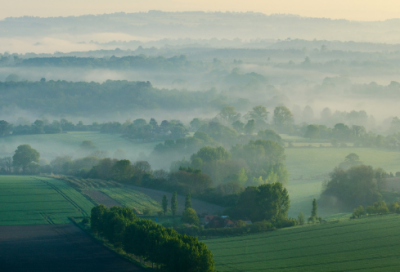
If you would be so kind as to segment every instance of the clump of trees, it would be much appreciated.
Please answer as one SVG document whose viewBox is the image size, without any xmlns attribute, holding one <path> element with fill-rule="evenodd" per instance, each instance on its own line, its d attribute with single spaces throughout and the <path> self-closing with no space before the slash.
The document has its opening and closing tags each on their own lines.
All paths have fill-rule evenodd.
<svg viewBox="0 0 400 272">
<path fill-rule="evenodd" d="M 27 174 L 34 174 L 39 172 L 40 165 L 39 164 L 40 153 L 29 145 L 25 144 L 26 145 L 20 145 L 15 152 L 12 159 L 14 172 L 18 173 L 22 171 L 22 173 Z"/>
<path fill-rule="evenodd" d="M 284 163 L 285 159 L 284 148 L 277 143 L 269 140 L 258 140 L 254 141 L 250 140 L 247 144 L 238 144 L 232 147 L 230 152 L 223 147 L 213 147 L 209 146 L 203 147 L 196 153 L 191 156 L 190 161 L 183 160 L 174 162 L 171 167 L 172 170 L 180 166 L 190 167 L 194 169 L 199 169 L 204 173 L 210 176 L 216 185 L 222 184 L 235 183 L 240 186 L 255 185 L 278 182 L 285 184 L 288 179 L 288 173 Z"/>
<path fill-rule="evenodd" d="M 209 251 L 204 243 L 198 241 L 197 237 L 191 237 L 186 235 L 182 235 L 170 228 L 168 229 L 149 220 L 136 218 L 133 212 L 129 208 L 113 207 L 109 209 L 103 205 L 92 208 L 91 214 L 91 228 L 92 232 L 107 239 L 115 246 L 121 248 L 126 252 L 132 254 L 156 265 L 165 271 L 176 271 L 211 272 L 215 271 L 212 253 Z"/>
<path fill-rule="evenodd" d="M 322 194 L 322 198 L 326 200 L 333 199 L 346 206 L 366 205 L 381 200 L 382 196 L 380 192 L 385 189 L 386 183 L 386 179 L 389 175 L 380 168 L 374 169 L 370 166 L 362 165 L 356 165 L 347 170 L 337 167 L 330 175 L 330 179 L 325 188 Z"/>
<path fill-rule="evenodd" d="M 287 213 L 290 206 L 290 202 L 288 193 L 281 183 L 275 183 L 271 184 L 266 184 L 258 186 L 248 186 L 239 196 L 237 204 L 227 210 L 227 214 L 234 219 L 244 219 L 249 218 L 252 222 L 264 221 L 268 221 L 277 226 L 286 226 L 295 224 L 295 221 L 287 218 Z"/>
<path fill-rule="evenodd" d="M 392 204 L 388 205 L 387 205 L 385 201 L 378 201 L 376 202 L 375 202 L 371 205 L 366 207 L 366 209 L 361 205 L 354 209 L 353 213 L 351 218 L 359 218 L 364 215 L 385 214 L 390 213 L 388 212 L 396 213 L 400 214 L 400 207 L 399 202 L 393 202 Z"/>
</svg>

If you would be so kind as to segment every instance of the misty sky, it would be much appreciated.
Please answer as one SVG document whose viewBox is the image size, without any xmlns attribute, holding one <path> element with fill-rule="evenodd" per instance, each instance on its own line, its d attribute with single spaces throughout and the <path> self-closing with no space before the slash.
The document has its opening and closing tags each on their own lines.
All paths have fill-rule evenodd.
<svg viewBox="0 0 400 272">
<path fill-rule="evenodd" d="M 296 14 L 309 17 L 322 17 L 338 19 L 361 20 L 365 21 L 376 20 L 383 20 L 400 17 L 400 1 L 396 0 L 303 0 L 233 0 L 116 0 L 71 0 L 67 1 L 63 0 L 15 0 L 11 1 L 2 1 L 0 12 L 0 20 L 9 17 L 19 17 L 24 15 L 46 17 L 91 14 L 98 14 L 118 12 L 135 12 L 152 10 L 175 11 L 188 11 L 192 10 L 213 11 L 234 11 L 239 12 L 250 11 L 261 12 L 267 14 L 274 14 L 278 13 L 291 14 Z"/>
</svg>

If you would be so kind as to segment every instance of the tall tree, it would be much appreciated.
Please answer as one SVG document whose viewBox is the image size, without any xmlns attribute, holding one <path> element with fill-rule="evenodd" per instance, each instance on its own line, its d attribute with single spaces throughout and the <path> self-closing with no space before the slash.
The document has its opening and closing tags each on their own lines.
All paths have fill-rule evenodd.
<svg viewBox="0 0 400 272">
<path fill-rule="evenodd" d="M 185 204 L 185 210 L 191 208 L 192 208 L 191 197 L 190 193 L 186 195 Z"/>
<path fill-rule="evenodd" d="M 304 225 L 305 221 L 305 218 L 303 212 L 300 212 L 298 216 L 298 224 L 300 225 Z"/>
<path fill-rule="evenodd" d="M 266 123 L 267 125 L 268 116 L 269 112 L 267 110 L 264 106 L 259 105 L 254 107 L 253 107 L 252 111 L 248 112 L 245 117 L 248 119 L 252 119 L 256 121 L 257 128 L 258 127 L 265 127 Z"/>
<path fill-rule="evenodd" d="M 130 179 L 133 175 L 134 173 L 133 168 L 129 160 L 120 160 L 116 162 L 112 168 L 112 172 L 113 178 L 114 179 L 118 181 L 126 181 Z"/>
<path fill-rule="evenodd" d="M 247 134 L 252 134 L 255 128 L 255 123 L 254 119 L 250 119 L 252 120 L 248 120 L 247 124 L 245 125 L 244 129 Z"/>
<path fill-rule="evenodd" d="M 230 209 L 228 209 L 228 214 L 235 219 L 243 219 L 247 217 L 254 222 L 266 220 L 271 222 L 282 219 L 286 219 L 290 204 L 289 196 L 287 190 L 283 187 L 281 183 L 274 183 L 272 184 L 264 184 L 257 187 L 253 186 L 248 186 L 240 195 L 236 205 Z"/>
<path fill-rule="evenodd" d="M 7 122 L 3 120 L 0 120 L 0 137 L 9 135 L 10 133 L 10 131 L 12 127 L 12 125 Z"/>
<path fill-rule="evenodd" d="M 175 216 L 177 211 L 178 202 L 177 201 L 177 192 L 175 191 L 172 196 L 171 201 L 171 207 L 172 215 Z"/>
<path fill-rule="evenodd" d="M 307 138 L 312 139 L 316 139 L 320 137 L 320 130 L 318 125 L 308 125 L 307 128 L 306 132 L 304 137 Z"/>
<path fill-rule="evenodd" d="M 287 108 L 283 106 L 279 106 L 275 108 L 273 118 L 275 125 L 281 126 L 291 124 L 293 121 L 293 116 L 290 110 Z"/>
<path fill-rule="evenodd" d="M 29 145 L 25 144 L 26 145 L 20 145 L 15 152 L 14 156 L 13 157 L 13 164 L 17 169 L 22 168 L 23 172 L 26 172 L 27 169 L 30 164 L 33 163 L 38 165 L 40 156 L 40 153 Z"/>
<path fill-rule="evenodd" d="M 166 195 L 164 194 L 162 201 L 162 205 L 163 211 L 164 216 L 165 216 L 168 210 L 168 200 Z"/>
<path fill-rule="evenodd" d="M 241 115 L 240 113 L 236 112 L 234 107 L 232 106 L 225 106 L 218 115 L 218 116 L 229 124 L 230 124 L 240 119 Z"/>
<path fill-rule="evenodd" d="M 316 218 L 317 216 L 317 202 L 315 198 L 314 198 L 312 203 L 312 207 L 311 216 L 312 218 Z"/>
</svg>

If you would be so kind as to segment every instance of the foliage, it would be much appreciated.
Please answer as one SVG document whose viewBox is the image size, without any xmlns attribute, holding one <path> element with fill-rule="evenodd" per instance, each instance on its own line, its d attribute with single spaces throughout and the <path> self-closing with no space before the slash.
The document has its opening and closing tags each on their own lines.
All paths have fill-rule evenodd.
<svg viewBox="0 0 400 272">
<path fill-rule="evenodd" d="M 303 213 L 304 212 L 300 212 L 298 216 L 298 220 L 297 220 L 299 225 L 304 225 L 305 221 L 305 217 Z"/>
<path fill-rule="evenodd" d="M 258 136 L 260 139 L 273 141 L 278 143 L 279 144 L 283 145 L 283 140 L 280 135 L 275 132 L 275 131 L 270 129 L 266 129 L 265 131 L 260 130 L 258 133 Z"/>
<path fill-rule="evenodd" d="M 28 111 L 37 111 L 40 107 L 41 113 L 46 114 L 68 115 L 81 116 L 129 111 L 143 109 L 169 109 L 178 110 L 209 107 L 209 102 L 215 100 L 221 96 L 212 91 L 202 92 L 191 92 L 175 90 L 162 90 L 154 88 L 149 82 L 140 82 L 116 81 L 108 80 L 104 83 L 55 81 L 50 80 L 45 82 L 31 82 L 27 81 L 13 82 L 0 82 L 0 95 L 2 99 L 0 102 L 0 108 L 7 107 L 11 104 Z M 218 103 L 217 107 L 221 107 Z"/>
<path fill-rule="evenodd" d="M 29 145 L 25 144 L 26 145 L 19 145 L 13 156 L 13 164 L 16 169 L 17 169 L 21 168 L 24 173 L 29 172 L 33 173 L 37 172 L 40 155 L 40 153 Z"/>
<path fill-rule="evenodd" d="M 244 192 L 240 194 L 237 204 L 233 207 L 227 210 L 228 214 L 235 219 L 244 219 L 248 218 L 254 222 L 266 220 L 275 223 L 282 219 L 286 219 L 290 204 L 289 196 L 287 190 L 283 187 L 281 183 L 274 183 L 272 184 L 266 184 L 258 186 L 259 187 L 251 186 L 247 187 Z"/>
<path fill-rule="evenodd" d="M 192 208 L 191 197 L 190 193 L 186 195 L 185 202 L 185 210 L 191 208 Z"/>
<path fill-rule="evenodd" d="M 267 179 L 273 173 L 278 176 L 278 181 L 282 183 L 286 183 L 288 178 L 288 173 L 285 166 L 283 164 L 285 159 L 284 150 L 282 146 L 275 142 L 271 141 L 259 140 L 254 141 L 250 141 L 247 145 L 237 145 L 233 146 L 231 151 L 232 155 L 232 158 L 245 161 L 250 170 L 250 177 L 254 177 L 258 178 L 261 176 L 263 180 Z"/>
<path fill-rule="evenodd" d="M 182 215 L 182 222 L 189 224 L 198 225 L 199 225 L 199 217 L 197 215 L 196 211 L 192 208 L 185 208 L 185 209 Z"/>
<path fill-rule="evenodd" d="M 163 211 L 164 216 L 165 216 L 168 210 L 168 200 L 166 195 L 164 194 L 162 201 L 162 205 Z"/>
<path fill-rule="evenodd" d="M 126 208 L 116 207 L 109 209 L 102 207 L 101 208 L 95 207 L 93 211 L 100 210 L 103 212 L 92 212 L 97 216 L 91 219 L 92 229 L 94 223 L 94 228 L 98 234 L 103 236 L 116 246 L 121 246 L 127 252 L 143 258 L 162 267 L 164 271 L 176 271 L 211 272 L 215 271 L 213 258 L 211 253 L 207 248 L 204 243 L 199 242 L 197 238 L 179 234 L 174 230 L 170 228 L 168 229 L 149 220 L 144 219 L 138 220 L 130 210 Z"/>
<path fill-rule="evenodd" d="M 177 198 L 177 193 L 176 191 L 174 192 L 173 193 L 171 200 L 171 211 L 173 216 L 177 215 L 176 214 L 177 209 L 178 205 Z"/>
<path fill-rule="evenodd" d="M 326 188 L 323 193 L 324 196 L 335 197 L 343 203 L 343 204 L 351 206 L 362 204 L 368 204 L 377 201 L 382 197 L 379 192 L 375 177 L 375 171 L 371 166 L 361 165 L 351 167 L 348 171 L 336 167 L 330 176 L 331 180 L 327 183 Z"/>
<path fill-rule="evenodd" d="M 361 204 L 360 206 L 354 209 L 352 216 L 352 218 L 358 218 L 362 216 L 363 215 L 365 215 L 365 211 L 363 206 Z"/>
<path fill-rule="evenodd" d="M 321 222 L 322 218 L 320 217 L 318 217 L 317 212 L 317 200 L 314 198 L 312 202 L 312 206 L 311 215 L 308 219 L 308 223 L 312 223 Z"/>
</svg>

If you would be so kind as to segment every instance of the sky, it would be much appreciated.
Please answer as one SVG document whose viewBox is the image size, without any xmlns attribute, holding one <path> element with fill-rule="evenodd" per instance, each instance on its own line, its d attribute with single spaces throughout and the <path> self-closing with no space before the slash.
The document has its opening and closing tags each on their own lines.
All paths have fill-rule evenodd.
<svg viewBox="0 0 400 272">
<path fill-rule="evenodd" d="M 149 10 L 176 11 L 219 11 L 244 12 L 248 11 L 261 12 L 267 14 L 294 14 L 309 17 L 322 17 L 336 19 L 343 19 L 363 21 L 378 21 L 395 18 L 400 18 L 400 0 L 290 0 L 182 0 L 67 0 L 17 0 L 5 1 L 1 4 L 0 13 L 0 20 L 9 17 L 34 16 L 44 17 L 75 16 L 87 14 L 99 14 L 119 12 L 145 12 Z"/>
</svg>

